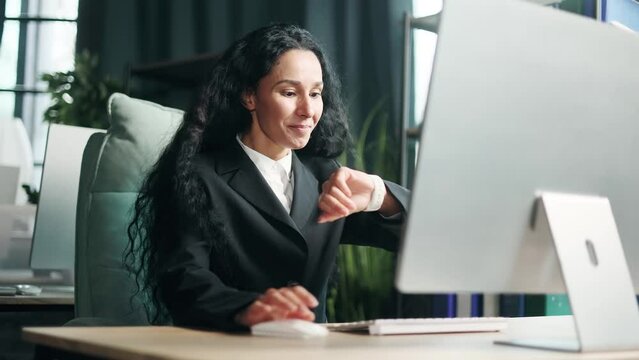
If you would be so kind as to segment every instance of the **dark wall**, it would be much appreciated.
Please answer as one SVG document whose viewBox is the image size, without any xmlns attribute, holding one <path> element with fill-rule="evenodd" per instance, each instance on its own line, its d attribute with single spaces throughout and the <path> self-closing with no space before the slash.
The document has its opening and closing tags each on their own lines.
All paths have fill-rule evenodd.
<svg viewBox="0 0 639 360">
<path fill-rule="evenodd" d="M 559 4 L 559 8 L 571 12 L 589 17 L 596 18 L 596 4 L 597 0 L 564 0 Z"/>
<path fill-rule="evenodd" d="M 102 71 L 119 77 L 125 71 L 126 64 L 141 64 L 163 60 L 182 58 L 200 53 L 221 52 L 235 39 L 259 26 L 273 22 L 289 22 L 300 23 L 304 16 L 304 1 L 299 1 L 195 0 L 81 0 L 79 7 L 77 49 L 86 48 L 102 57 Z"/>
<path fill-rule="evenodd" d="M 0 0 L 0 43 L 1 43 L 4 25 L 5 13 L 6 0 Z"/>
<path fill-rule="evenodd" d="M 78 52 L 85 48 L 100 56 L 100 71 L 117 78 L 126 79 L 128 66 L 145 64 L 172 59 L 180 59 L 199 54 L 221 52 L 232 42 L 253 29 L 275 22 L 293 23 L 305 27 L 323 44 L 344 84 L 344 94 L 349 107 L 352 128 L 356 134 L 363 120 L 375 104 L 386 98 L 383 111 L 389 115 L 388 123 L 372 128 L 391 134 L 390 141 L 398 145 L 400 130 L 400 98 L 402 61 L 403 13 L 411 10 L 411 0 L 151 0 L 80 0 L 77 45 Z M 176 105 L 167 98 L 164 105 Z M 185 105 L 183 99 L 178 102 Z"/>
</svg>

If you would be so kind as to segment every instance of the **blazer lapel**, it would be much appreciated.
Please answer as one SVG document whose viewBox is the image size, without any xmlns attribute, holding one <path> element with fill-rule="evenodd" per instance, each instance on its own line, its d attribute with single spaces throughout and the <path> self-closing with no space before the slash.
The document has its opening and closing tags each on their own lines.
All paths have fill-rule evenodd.
<svg viewBox="0 0 639 360">
<path fill-rule="evenodd" d="M 294 193 L 291 211 L 291 217 L 300 230 L 302 229 L 309 219 L 310 215 L 316 211 L 318 204 L 319 191 L 317 179 L 313 175 L 302 163 L 294 152 L 293 155 L 292 164 L 294 176 Z"/>
<path fill-rule="evenodd" d="M 301 235 L 300 231 L 296 224 L 286 211 L 274 194 L 254 164 L 237 143 L 234 140 L 225 153 L 218 161 L 218 174 L 226 178 L 230 187 L 232 188 L 254 206 L 264 212 L 296 230 Z M 297 196 L 297 186 L 296 186 L 294 196 Z"/>
</svg>

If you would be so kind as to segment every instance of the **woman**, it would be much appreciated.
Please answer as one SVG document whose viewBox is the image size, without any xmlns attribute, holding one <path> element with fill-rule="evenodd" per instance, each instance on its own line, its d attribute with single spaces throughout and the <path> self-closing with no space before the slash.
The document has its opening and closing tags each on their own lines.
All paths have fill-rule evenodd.
<svg viewBox="0 0 639 360">
<path fill-rule="evenodd" d="M 394 249 L 408 191 L 394 184 L 382 182 L 380 178 L 340 166 L 333 159 L 342 153 L 349 142 L 348 129 L 338 81 L 322 50 L 307 31 L 291 25 L 272 25 L 252 32 L 232 45 L 219 60 L 197 106 L 187 114 L 175 137 L 146 179 L 136 203 L 134 220 L 129 227 L 129 264 L 143 293 L 150 294 L 154 306 L 153 323 L 162 322 L 168 314 L 175 325 L 203 327 L 224 330 L 243 328 L 268 320 L 288 318 L 325 321 L 326 284 L 340 243 L 355 243 Z"/>
</svg>

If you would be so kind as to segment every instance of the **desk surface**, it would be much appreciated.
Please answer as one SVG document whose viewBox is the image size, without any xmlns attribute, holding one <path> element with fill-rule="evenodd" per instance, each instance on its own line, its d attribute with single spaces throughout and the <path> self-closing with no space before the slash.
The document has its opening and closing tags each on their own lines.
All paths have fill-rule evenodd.
<svg viewBox="0 0 639 360">
<path fill-rule="evenodd" d="M 32 296 L 26 295 L 4 296 L 0 296 L 0 305 L 74 305 L 74 292 L 49 290 L 45 287 L 39 295 Z"/>
<path fill-rule="evenodd" d="M 305 360 L 320 359 L 465 359 L 565 359 L 573 358 L 588 359 L 639 359 L 639 352 L 626 352 L 587 354 L 578 354 L 519 348 L 493 344 L 493 341 L 517 337 L 542 336 L 556 338 L 572 338 L 574 329 L 571 316 L 558 316 L 554 317 L 509 319 L 509 329 L 502 333 L 374 336 L 343 333 L 331 333 L 326 338 L 294 339 L 255 337 L 245 334 L 228 334 L 169 327 L 24 328 L 23 337 L 26 341 L 67 351 L 118 359 L 187 359 L 191 360 L 208 359 L 301 359 Z"/>
</svg>

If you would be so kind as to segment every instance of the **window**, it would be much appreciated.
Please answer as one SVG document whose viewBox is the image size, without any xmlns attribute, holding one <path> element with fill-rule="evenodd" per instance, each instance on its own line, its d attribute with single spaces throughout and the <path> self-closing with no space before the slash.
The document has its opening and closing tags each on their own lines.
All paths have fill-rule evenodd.
<svg viewBox="0 0 639 360">
<path fill-rule="evenodd" d="M 635 0 L 634 1 L 628 0 L 599 0 L 598 3 L 600 7 L 600 15 L 598 19 L 609 22 L 621 27 L 626 27 L 632 31 L 639 32 L 639 1 Z"/>
<path fill-rule="evenodd" d="M 423 121 L 428 94 L 438 35 L 433 32 L 422 30 L 417 27 L 411 27 L 412 47 L 412 60 L 411 77 L 410 102 L 411 106 L 408 118 L 407 143 L 405 147 L 405 159 L 403 171 L 405 185 L 411 186 L 414 167 L 416 163 L 419 145 L 418 141 L 419 135 L 418 127 Z M 443 5 L 443 0 L 412 0 L 413 9 L 412 18 L 419 18 L 441 13 Z M 528 0 L 537 4 L 559 8 L 562 0 Z M 576 7 L 572 11 L 582 12 L 588 7 L 580 2 L 571 2 L 571 6 Z"/>
<path fill-rule="evenodd" d="M 72 70 L 74 63 L 75 44 L 77 25 L 78 0 L 6 0 L 4 24 L 0 46 L 0 116 L 0 120 L 14 117 L 22 119 L 28 134 L 33 151 L 35 168 L 33 182 L 38 188 L 46 142 L 47 124 L 43 122 L 43 114 L 49 103 L 49 95 L 45 92 L 47 84 L 39 79 L 42 73 Z"/>
<path fill-rule="evenodd" d="M 437 40 L 437 34 L 433 32 L 422 30 L 412 22 L 416 19 L 436 14 L 442 10 L 442 0 L 413 0 L 413 10 L 411 24 L 407 30 L 405 41 L 413 43 L 404 45 L 411 48 L 411 58 L 405 60 L 409 70 L 404 75 L 404 79 L 410 87 L 404 100 L 407 111 L 403 120 L 408 128 L 404 130 L 405 142 L 402 152 L 402 183 L 410 188 L 417 158 L 419 133 L 418 129 L 423 119 L 431 76 Z"/>
<path fill-rule="evenodd" d="M 418 125 L 423 119 L 434 57 L 437 39 L 437 34 L 435 33 L 422 30 L 413 30 L 413 60 L 415 65 L 413 74 L 414 78 L 414 94 L 413 111 L 414 117 L 411 126 Z M 442 10 L 442 0 L 413 0 L 413 17 L 420 17 L 432 15 L 438 13 Z"/>
</svg>

